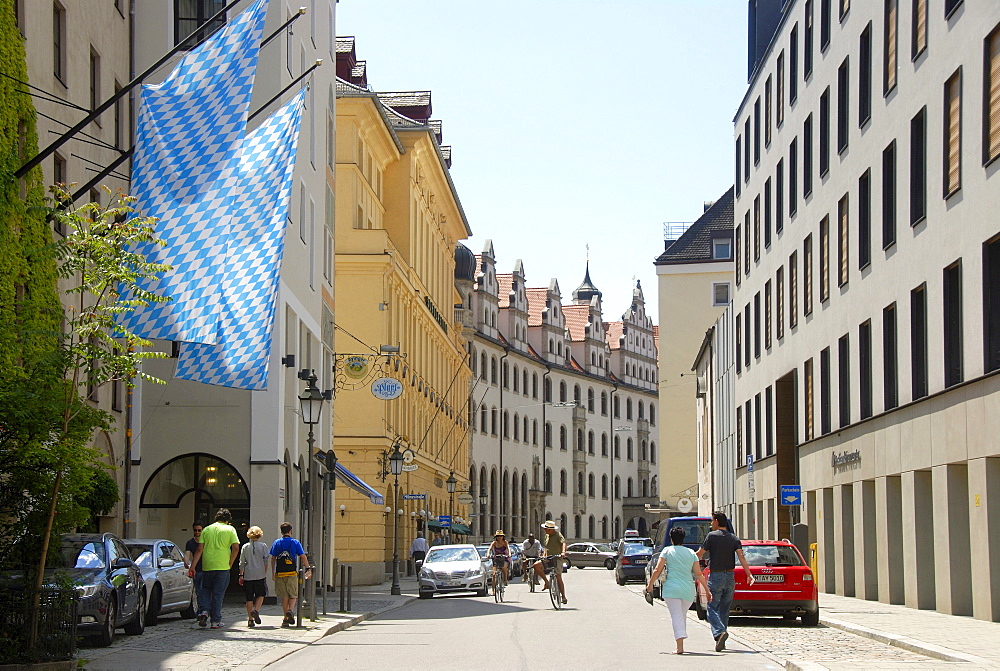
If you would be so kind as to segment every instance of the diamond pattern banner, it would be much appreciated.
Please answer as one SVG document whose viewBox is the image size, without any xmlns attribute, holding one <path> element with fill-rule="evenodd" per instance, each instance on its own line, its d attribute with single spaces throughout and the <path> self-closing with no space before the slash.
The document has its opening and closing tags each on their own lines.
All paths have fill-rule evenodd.
<svg viewBox="0 0 1000 671">
<path fill-rule="evenodd" d="M 145 338 L 212 343 L 217 340 L 223 264 L 218 261 L 224 257 L 232 217 L 235 173 L 239 169 L 249 105 L 268 0 L 258 0 L 209 39 L 186 55 L 162 84 L 142 86 L 131 191 L 138 198 L 137 209 L 144 216 L 158 217 L 157 234 L 168 243 L 165 247 L 151 245 L 138 249 L 152 262 L 170 264 L 174 269 L 144 288 L 172 299 L 140 308 L 120 320 L 123 326 Z"/>
<path fill-rule="evenodd" d="M 285 226 L 292 188 L 295 154 L 305 90 L 303 89 L 247 137 L 243 147 L 240 168 L 234 188 L 232 222 L 225 262 L 218 265 L 224 269 L 218 325 L 215 344 L 181 343 L 175 377 L 221 386 L 255 390 L 266 389 L 269 358 Z"/>
</svg>

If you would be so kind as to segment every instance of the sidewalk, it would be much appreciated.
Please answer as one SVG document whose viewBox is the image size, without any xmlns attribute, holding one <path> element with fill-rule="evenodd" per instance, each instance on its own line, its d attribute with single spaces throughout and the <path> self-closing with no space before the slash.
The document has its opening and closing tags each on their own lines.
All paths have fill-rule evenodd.
<svg viewBox="0 0 1000 671">
<path fill-rule="evenodd" d="M 262 624 L 248 629 L 245 607 L 241 601 L 228 599 L 223 607 L 224 629 L 199 628 L 196 620 L 181 620 L 174 614 L 159 617 L 159 625 L 147 628 L 142 636 L 128 636 L 117 630 L 115 644 L 107 648 L 78 648 L 77 659 L 88 669 L 201 669 L 238 667 L 248 671 L 260 669 L 331 633 L 345 629 L 381 613 L 406 605 L 417 598 L 417 586 L 415 577 L 400 579 L 402 595 L 391 596 L 391 581 L 377 586 L 355 586 L 350 613 L 338 613 L 340 593 L 327 593 L 327 616 L 321 614 L 315 623 L 304 617 L 302 628 L 281 628 L 282 615 L 278 605 L 265 605 L 261 611 Z M 318 611 L 322 614 L 322 600 L 318 600 Z"/>
<path fill-rule="evenodd" d="M 916 609 L 832 594 L 820 593 L 820 624 L 839 629 L 945 662 L 959 662 L 963 670 L 976 668 L 993 669 L 1000 668 L 1000 623 L 978 620 L 970 617 L 947 615 L 933 611 Z"/>
</svg>

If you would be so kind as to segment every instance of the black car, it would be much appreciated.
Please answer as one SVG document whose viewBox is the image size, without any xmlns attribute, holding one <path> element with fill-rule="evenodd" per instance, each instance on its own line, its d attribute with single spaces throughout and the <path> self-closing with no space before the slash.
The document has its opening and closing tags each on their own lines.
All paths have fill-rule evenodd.
<svg viewBox="0 0 1000 671">
<path fill-rule="evenodd" d="M 645 570 L 652 558 L 652 548 L 640 543 L 626 543 L 618 556 L 615 571 L 616 582 L 620 585 L 624 585 L 628 580 L 640 580 L 645 581 Z"/>
<path fill-rule="evenodd" d="M 77 609 L 78 629 L 80 635 L 87 636 L 94 645 L 105 647 L 112 643 L 116 628 L 123 627 L 127 634 L 138 635 L 144 632 L 147 601 L 146 590 L 140 570 L 130 557 L 129 551 L 118 537 L 110 533 L 97 534 L 66 534 L 61 537 L 58 563 L 47 570 L 49 574 L 57 572 L 68 575 L 74 582 L 79 598 Z"/>
</svg>

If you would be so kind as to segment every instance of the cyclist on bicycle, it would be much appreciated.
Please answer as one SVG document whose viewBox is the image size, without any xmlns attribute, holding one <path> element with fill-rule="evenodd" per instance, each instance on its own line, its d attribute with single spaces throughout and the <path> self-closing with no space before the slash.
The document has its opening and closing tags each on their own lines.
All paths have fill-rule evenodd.
<svg viewBox="0 0 1000 671">
<path fill-rule="evenodd" d="M 494 539 L 487 551 L 486 556 L 492 558 L 493 566 L 502 570 L 504 582 L 509 584 L 510 549 L 503 530 L 497 530 L 494 535 Z"/>
<path fill-rule="evenodd" d="M 524 564 L 524 569 L 522 577 L 522 582 L 527 582 L 529 578 L 529 572 L 534 564 L 541 555 L 542 551 L 542 546 L 538 539 L 536 539 L 533 533 L 529 533 L 528 537 L 521 545 L 522 553 Z"/>
<path fill-rule="evenodd" d="M 554 521 L 548 520 L 541 526 L 546 534 L 544 546 L 544 557 L 556 557 L 553 563 L 553 571 L 559 586 L 563 604 L 567 603 L 566 593 L 562 577 L 563 563 L 560 558 L 565 557 L 566 551 L 566 538 L 559 532 L 558 527 Z M 544 582 L 543 591 L 549 589 L 549 583 L 544 573 L 542 561 L 535 563 L 535 572 Z"/>
</svg>

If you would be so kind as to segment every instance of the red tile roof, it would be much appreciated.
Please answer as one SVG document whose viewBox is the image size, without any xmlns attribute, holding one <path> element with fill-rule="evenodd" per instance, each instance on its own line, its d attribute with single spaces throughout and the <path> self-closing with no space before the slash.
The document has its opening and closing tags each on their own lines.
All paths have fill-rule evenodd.
<svg viewBox="0 0 1000 671">
<path fill-rule="evenodd" d="M 510 307 L 510 302 L 509 297 L 513 283 L 513 274 L 497 274 L 496 276 L 499 287 L 499 293 L 498 295 L 500 308 L 506 308 Z"/>
<path fill-rule="evenodd" d="M 587 335 L 585 328 L 590 319 L 590 305 L 563 305 L 562 310 L 565 320 L 566 327 L 569 331 L 571 340 L 579 342 L 585 340 Z"/>
<path fill-rule="evenodd" d="M 624 333 L 624 324 L 621 320 L 614 322 L 605 322 L 606 330 L 606 340 L 611 350 L 619 350 L 621 346 L 621 339 Z"/>
<path fill-rule="evenodd" d="M 542 312 L 546 306 L 546 300 L 548 292 L 548 288 L 527 288 L 526 293 L 528 305 L 528 326 L 538 326 L 542 325 Z"/>
</svg>

